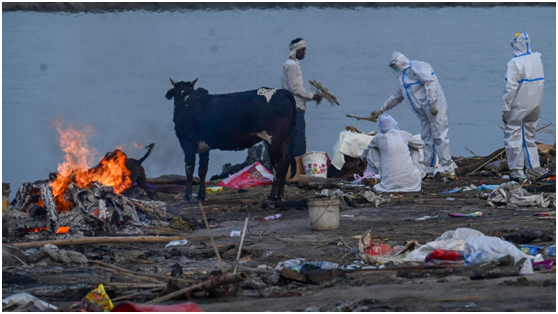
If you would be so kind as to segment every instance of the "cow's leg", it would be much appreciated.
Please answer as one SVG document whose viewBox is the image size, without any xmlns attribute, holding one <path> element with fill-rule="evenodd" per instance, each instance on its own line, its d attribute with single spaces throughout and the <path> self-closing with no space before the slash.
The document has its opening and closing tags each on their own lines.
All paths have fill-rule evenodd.
<svg viewBox="0 0 558 314">
<path fill-rule="evenodd" d="M 208 169 L 209 154 L 209 150 L 208 152 L 202 153 L 199 154 L 199 169 L 200 187 L 199 192 L 197 198 L 198 200 L 203 201 L 205 200 L 206 191 L 205 190 L 205 180 Z"/>
<path fill-rule="evenodd" d="M 284 189 L 285 183 L 288 167 L 288 149 L 289 145 L 288 141 L 284 141 L 283 145 L 279 145 L 280 141 L 278 143 L 273 145 L 269 145 L 269 149 L 270 157 L 274 170 L 274 181 L 272 185 L 271 193 L 269 197 L 270 200 L 281 200 L 284 195 Z"/>
<path fill-rule="evenodd" d="M 195 160 L 196 148 L 195 144 L 185 140 L 179 140 L 184 153 L 185 167 L 187 178 L 187 183 L 184 198 L 185 201 L 190 201 L 192 190 L 193 177 L 195 166 Z"/>
</svg>

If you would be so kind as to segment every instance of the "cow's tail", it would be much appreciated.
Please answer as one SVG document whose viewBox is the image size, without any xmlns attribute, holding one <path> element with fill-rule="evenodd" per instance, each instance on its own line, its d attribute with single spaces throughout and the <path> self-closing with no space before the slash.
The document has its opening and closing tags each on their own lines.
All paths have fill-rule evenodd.
<svg viewBox="0 0 558 314">
<path fill-rule="evenodd" d="M 140 159 L 137 161 L 141 164 L 150 154 L 155 144 L 156 143 L 152 143 L 145 147 L 145 148 L 149 149 L 148 150 L 144 156 Z"/>
<path fill-rule="evenodd" d="M 289 163 L 291 170 L 291 177 L 287 179 L 293 178 L 296 174 L 297 169 L 295 156 L 294 145 L 296 133 L 296 102 L 293 95 L 290 91 L 285 90 L 285 95 L 292 103 L 292 119 L 290 127 L 290 137 L 288 157 Z"/>
</svg>

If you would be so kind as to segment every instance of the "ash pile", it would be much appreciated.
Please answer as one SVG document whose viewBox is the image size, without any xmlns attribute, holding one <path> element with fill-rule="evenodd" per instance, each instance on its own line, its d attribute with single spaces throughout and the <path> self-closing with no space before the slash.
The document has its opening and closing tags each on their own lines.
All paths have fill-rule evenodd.
<svg viewBox="0 0 558 314">
<path fill-rule="evenodd" d="M 31 240 L 54 235 L 59 238 L 76 238 L 84 236 L 93 236 L 101 234 L 144 234 L 142 227 L 168 225 L 165 221 L 173 218 L 175 216 L 167 212 L 166 203 L 158 201 L 147 201 L 130 198 L 116 193 L 112 186 L 103 185 L 97 181 L 92 182 L 86 187 L 80 188 L 74 183 L 68 184 L 68 188 L 63 197 L 67 208 L 60 208 L 54 196 L 50 185 L 57 177 L 57 173 L 51 173 L 50 180 L 37 181 L 33 183 L 27 182 L 20 187 L 14 199 L 10 204 L 7 213 L 3 215 L 3 228 L 11 236 L 23 235 Z"/>
</svg>

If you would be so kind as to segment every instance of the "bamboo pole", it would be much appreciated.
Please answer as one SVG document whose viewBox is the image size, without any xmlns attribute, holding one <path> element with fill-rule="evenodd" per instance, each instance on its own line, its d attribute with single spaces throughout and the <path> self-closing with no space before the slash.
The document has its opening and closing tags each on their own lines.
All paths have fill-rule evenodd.
<svg viewBox="0 0 558 314">
<path fill-rule="evenodd" d="M 91 237 L 75 239 L 53 240 L 40 241 L 19 243 L 12 243 L 11 245 L 18 248 L 23 249 L 31 248 L 36 247 L 41 247 L 47 244 L 52 244 L 57 246 L 78 245 L 82 244 L 101 243 L 119 243 L 142 242 L 168 242 L 176 240 L 182 240 L 185 238 L 181 236 L 157 237 L 153 236 L 136 236 L 132 237 Z"/>
<path fill-rule="evenodd" d="M 215 253 L 218 258 L 222 274 L 225 274 L 226 272 L 224 265 L 218 250 L 214 239 L 212 233 L 211 229 L 209 226 L 201 200 L 198 204 L 203 216 L 206 227 L 206 229 L 208 232 L 213 246 L 215 251 Z"/>
<path fill-rule="evenodd" d="M 250 215 L 249 214 L 246 218 L 245 223 L 243 230 L 241 239 L 240 244 L 238 250 L 237 257 L 235 265 L 233 272 L 233 274 L 236 274 L 239 263 L 239 260 L 241 255 L 243 243 L 245 237 L 247 226 L 249 219 Z"/>
</svg>

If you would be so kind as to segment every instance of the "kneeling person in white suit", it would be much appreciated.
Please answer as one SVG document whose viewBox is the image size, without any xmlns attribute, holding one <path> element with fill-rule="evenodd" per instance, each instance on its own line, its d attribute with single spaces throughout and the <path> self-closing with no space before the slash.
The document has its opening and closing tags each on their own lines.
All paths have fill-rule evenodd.
<svg viewBox="0 0 558 314">
<path fill-rule="evenodd" d="M 368 164 L 367 171 L 373 174 L 380 174 L 382 183 L 376 184 L 373 188 L 375 192 L 415 192 L 421 190 L 422 179 L 425 175 L 419 164 L 420 157 L 418 149 L 423 148 L 425 144 L 422 140 L 416 138 L 411 134 L 405 131 L 399 130 L 398 123 L 389 115 L 383 114 L 379 116 L 379 126 L 381 134 L 376 135 L 371 141 L 367 148 L 363 152 L 359 163 L 359 167 L 363 168 L 365 161 Z"/>
</svg>

